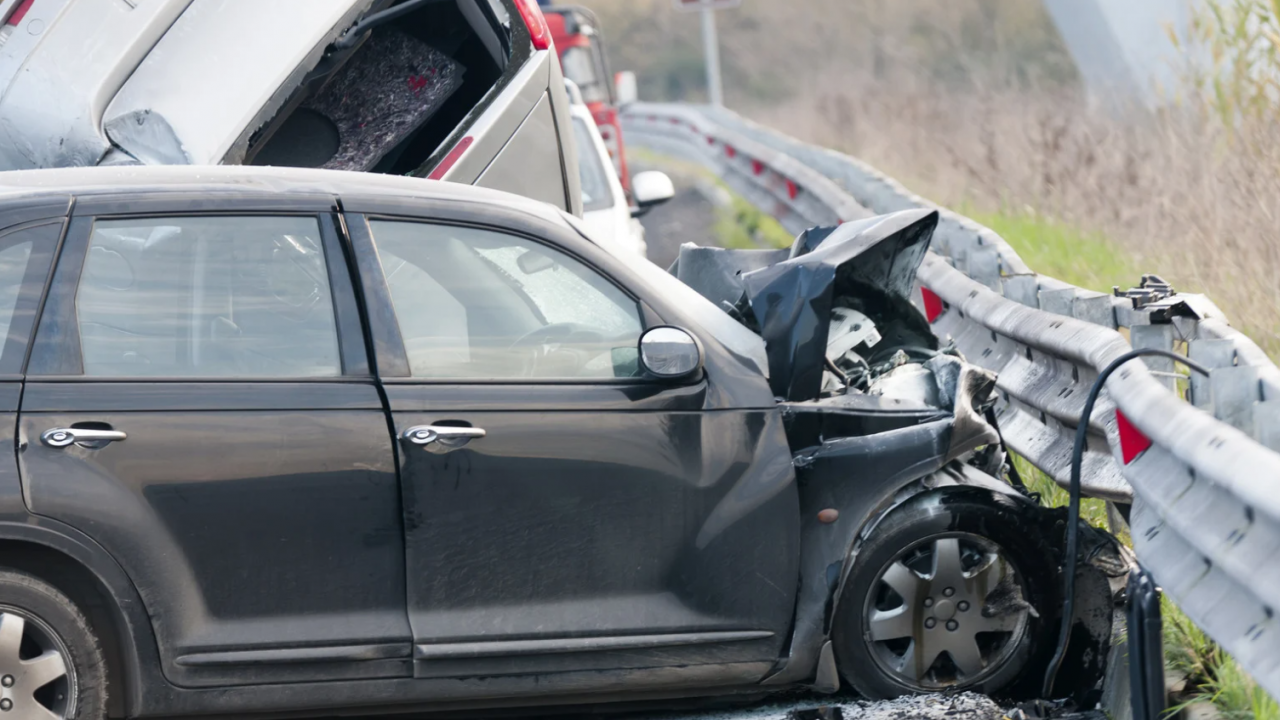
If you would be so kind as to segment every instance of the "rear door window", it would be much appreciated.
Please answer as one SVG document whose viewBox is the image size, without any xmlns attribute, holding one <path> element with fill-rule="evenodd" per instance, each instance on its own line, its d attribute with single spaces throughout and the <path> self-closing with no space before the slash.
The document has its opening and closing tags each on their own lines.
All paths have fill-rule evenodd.
<svg viewBox="0 0 1280 720">
<path fill-rule="evenodd" d="M 326 259 L 315 217 L 169 217 L 152 219 L 100 220 L 94 224 L 74 305 L 85 376 L 108 377 L 219 378 L 228 377 L 335 377 L 342 374 L 337 332 Z"/>
<path fill-rule="evenodd" d="M 59 220 L 0 235 L 0 374 L 9 375 L 21 372 L 32 327 L 55 247 L 64 223 Z"/>
</svg>

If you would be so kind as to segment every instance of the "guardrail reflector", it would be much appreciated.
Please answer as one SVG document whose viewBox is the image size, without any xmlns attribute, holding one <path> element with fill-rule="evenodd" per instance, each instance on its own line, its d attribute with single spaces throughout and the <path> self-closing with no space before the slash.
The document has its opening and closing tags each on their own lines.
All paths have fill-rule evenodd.
<svg viewBox="0 0 1280 720">
<path fill-rule="evenodd" d="M 793 200 L 798 196 L 799 188 L 795 182 L 791 180 L 787 180 L 786 185 L 789 198 Z"/>
<path fill-rule="evenodd" d="M 1119 439 L 1123 463 L 1127 465 L 1152 446 L 1152 441 L 1134 426 L 1118 408 L 1116 414 Z"/>
<path fill-rule="evenodd" d="M 935 293 L 929 289 L 922 287 L 921 290 L 924 309 L 926 317 L 929 323 L 933 323 L 944 311 L 945 308 L 942 299 Z"/>
<path fill-rule="evenodd" d="M 758 176 L 763 173 L 764 167 L 762 162 L 758 160 L 752 160 L 752 166 L 753 174 Z"/>
</svg>

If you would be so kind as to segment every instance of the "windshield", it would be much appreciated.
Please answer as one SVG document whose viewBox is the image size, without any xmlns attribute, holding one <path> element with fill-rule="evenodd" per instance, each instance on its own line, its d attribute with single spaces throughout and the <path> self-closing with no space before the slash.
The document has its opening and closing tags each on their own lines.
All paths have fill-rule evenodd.
<svg viewBox="0 0 1280 720">
<path fill-rule="evenodd" d="M 702 295 L 641 255 L 612 242 L 603 242 L 590 236 L 582 222 L 577 218 L 564 213 L 564 218 L 583 236 L 612 255 L 624 261 L 655 290 L 668 298 L 704 330 L 726 348 L 751 365 L 765 378 L 769 374 L 765 342 L 760 336 L 748 329 Z"/>
<path fill-rule="evenodd" d="M 564 76 L 579 85 L 585 103 L 608 102 L 608 93 L 600 73 L 597 68 L 596 58 L 588 48 L 575 46 L 565 49 L 560 57 Z"/>
<path fill-rule="evenodd" d="M 615 202 L 606 173 L 606 169 L 586 119 L 575 115 L 573 122 L 581 180 L 583 209 L 589 211 L 608 209 L 613 206 Z"/>
</svg>

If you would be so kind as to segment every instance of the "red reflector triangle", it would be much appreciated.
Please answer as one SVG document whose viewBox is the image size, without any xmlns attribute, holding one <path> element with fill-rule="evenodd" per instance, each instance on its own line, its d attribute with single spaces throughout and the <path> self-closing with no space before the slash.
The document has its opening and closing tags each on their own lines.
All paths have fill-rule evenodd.
<svg viewBox="0 0 1280 720">
<path fill-rule="evenodd" d="M 1152 446 L 1153 442 L 1134 426 L 1118 408 L 1116 412 L 1117 426 L 1123 462 L 1126 466 Z"/>
<path fill-rule="evenodd" d="M 925 313 L 928 322 L 933 323 L 944 311 L 944 304 L 941 298 L 935 293 L 927 288 L 922 288 L 922 296 Z"/>
</svg>

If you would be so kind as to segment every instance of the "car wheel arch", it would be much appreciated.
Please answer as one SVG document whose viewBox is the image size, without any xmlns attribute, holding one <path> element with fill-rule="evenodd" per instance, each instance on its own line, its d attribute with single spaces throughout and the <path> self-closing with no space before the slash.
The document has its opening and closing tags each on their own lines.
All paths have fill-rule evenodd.
<svg viewBox="0 0 1280 720">
<path fill-rule="evenodd" d="M 47 582 L 69 597 L 86 616 L 98 637 L 106 657 L 108 683 L 108 711 L 111 716 L 131 716 L 137 713 L 146 666 L 159 667 L 152 627 L 139 595 L 124 571 L 105 550 L 70 527 L 52 527 L 60 524 L 40 518 L 34 522 L 0 522 L 0 565 L 25 572 Z"/>
</svg>

